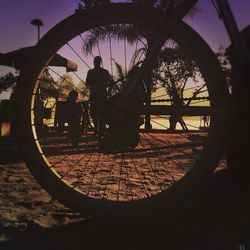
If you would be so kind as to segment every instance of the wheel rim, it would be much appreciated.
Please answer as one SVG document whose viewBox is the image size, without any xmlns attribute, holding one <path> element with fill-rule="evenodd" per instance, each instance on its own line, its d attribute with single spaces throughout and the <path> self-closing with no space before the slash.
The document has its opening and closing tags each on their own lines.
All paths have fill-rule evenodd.
<svg viewBox="0 0 250 250">
<path fill-rule="evenodd" d="M 27 159 L 30 164 L 41 163 L 56 177 L 58 182 L 62 182 L 61 186 L 72 190 L 80 194 L 80 197 L 85 197 L 97 200 L 106 200 L 113 203 L 115 201 L 130 201 L 139 200 L 153 196 L 166 190 L 181 179 L 193 166 L 197 165 L 196 160 L 200 157 L 203 146 L 204 138 L 208 135 L 207 131 L 189 131 L 189 133 L 179 130 L 166 133 L 165 128 L 169 126 L 165 123 L 169 115 L 156 115 L 152 117 L 151 122 L 158 125 L 157 130 L 155 126 L 153 130 L 148 131 L 142 130 L 140 133 L 140 140 L 138 145 L 135 149 L 116 150 L 105 154 L 99 150 L 97 141 L 93 139 L 93 132 L 83 135 L 81 140 L 79 149 L 72 149 L 69 147 L 70 143 L 65 133 L 38 132 L 38 126 L 34 123 L 35 98 L 37 91 L 37 85 L 33 89 L 29 88 L 32 92 L 31 105 L 31 125 L 27 125 L 27 120 L 24 121 L 25 131 L 29 130 L 29 135 L 27 141 L 29 145 L 33 145 L 36 154 L 35 159 Z M 54 48 L 50 48 L 47 57 L 43 57 L 30 79 L 40 79 L 43 62 L 48 61 L 52 54 L 57 53 L 57 43 Z M 215 102 L 214 106 L 220 106 L 215 98 L 214 89 L 208 86 L 211 102 Z M 69 41 L 63 42 L 78 58 L 80 53 L 75 53 L 76 49 L 69 44 L 74 43 L 74 39 Z M 61 74 L 52 67 L 48 67 L 50 73 L 56 75 L 61 79 Z M 87 34 L 80 32 L 76 38 L 81 39 Z M 124 63 L 126 69 L 128 60 L 128 54 L 126 54 Z M 38 47 L 37 51 L 43 49 L 47 46 L 41 42 L 41 48 Z M 157 100 L 157 94 L 153 94 L 151 100 L 153 101 Z M 110 71 L 114 71 L 114 66 L 111 60 L 110 67 Z M 191 84 L 186 87 L 188 89 L 196 86 Z M 78 72 L 76 78 L 82 79 Z M 110 39 L 105 44 L 110 46 Z M 86 61 L 85 58 L 81 58 L 82 63 Z M 132 46 L 137 47 L 136 41 Z M 62 47 L 59 52 L 66 48 Z M 169 96 L 165 99 L 172 99 Z M 110 50 L 110 55 L 114 56 Z M 108 65 L 107 60 L 104 65 Z M 161 120 L 165 120 L 163 124 Z M 91 52 L 89 57 L 92 57 Z"/>
</svg>

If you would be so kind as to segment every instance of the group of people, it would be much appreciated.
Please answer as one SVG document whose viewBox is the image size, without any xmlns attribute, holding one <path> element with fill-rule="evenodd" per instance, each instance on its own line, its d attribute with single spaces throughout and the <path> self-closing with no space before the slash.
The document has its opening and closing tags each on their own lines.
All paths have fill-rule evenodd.
<svg viewBox="0 0 250 250">
<path fill-rule="evenodd" d="M 112 78 L 107 70 L 101 67 L 102 59 L 99 55 L 94 58 L 94 68 L 87 71 L 86 84 L 90 90 L 90 99 L 89 97 L 90 105 L 90 114 L 93 122 L 94 128 L 94 133 L 96 137 L 100 140 L 104 136 L 105 128 L 105 116 L 107 100 L 107 88 L 111 88 L 114 83 Z M 72 146 L 78 146 L 80 135 L 80 126 L 82 113 L 82 109 L 81 104 L 76 102 L 79 93 L 75 90 L 70 90 L 67 100 L 68 104 L 68 112 L 69 110 L 68 118 L 69 132 L 72 142 Z"/>
</svg>

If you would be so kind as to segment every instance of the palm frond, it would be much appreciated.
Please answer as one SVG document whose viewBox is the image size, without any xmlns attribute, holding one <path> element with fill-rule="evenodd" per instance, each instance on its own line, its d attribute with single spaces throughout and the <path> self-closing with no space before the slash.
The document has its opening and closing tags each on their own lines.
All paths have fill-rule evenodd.
<svg viewBox="0 0 250 250">
<path fill-rule="evenodd" d="M 83 52 L 87 55 L 92 51 L 94 47 L 98 45 L 99 42 L 104 42 L 109 40 L 107 39 L 114 39 L 118 41 L 125 39 L 129 44 L 133 44 L 137 39 L 141 37 L 140 32 L 139 33 L 136 27 L 135 29 L 135 25 L 127 24 L 114 24 L 112 25 L 101 26 L 88 31 L 88 32 L 82 46 Z"/>
<path fill-rule="evenodd" d="M 122 79 L 126 77 L 126 72 L 125 71 L 119 63 L 114 59 L 111 59 L 114 61 L 116 68 L 117 74 L 116 75 L 117 79 Z"/>
<path fill-rule="evenodd" d="M 135 65 L 137 66 L 142 62 L 141 57 L 142 59 L 142 56 L 146 54 L 146 48 L 140 48 L 136 50 L 133 54 L 131 59 L 130 68 L 134 67 Z"/>
</svg>

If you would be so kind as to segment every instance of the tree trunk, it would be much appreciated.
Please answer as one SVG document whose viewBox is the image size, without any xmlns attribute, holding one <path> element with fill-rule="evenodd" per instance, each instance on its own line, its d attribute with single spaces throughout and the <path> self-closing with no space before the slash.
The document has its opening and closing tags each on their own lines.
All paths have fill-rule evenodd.
<svg viewBox="0 0 250 250">
<path fill-rule="evenodd" d="M 145 77 L 145 83 L 147 92 L 146 99 L 146 107 L 149 107 L 151 105 L 151 101 L 152 85 L 152 75 L 153 69 L 152 67 Z M 149 54 L 151 52 L 154 42 L 154 36 L 150 35 L 152 36 L 148 35 L 150 36 L 146 37 L 148 48 L 147 54 Z M 145 129 L 148 130 L 152 129 L 151 118 L 151 117 L 149 114 L 145 116 Z"/>
</svg>

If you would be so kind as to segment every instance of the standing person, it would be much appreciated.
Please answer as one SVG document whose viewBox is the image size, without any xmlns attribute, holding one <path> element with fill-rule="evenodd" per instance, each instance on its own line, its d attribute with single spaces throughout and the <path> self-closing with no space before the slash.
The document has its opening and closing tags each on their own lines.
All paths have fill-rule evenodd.
<svg viewBox="0 0 250 250">
<path fill-rule="evenodd" d="M 76 101 L 78 97 L 78 92 L 75 90 L 71 90 L 68 95 L 67 100 L 67 106 L 68 104 L 67 111 L 67 117 L 69 129 L 69 134 L 71 138 L 72 146 L 74 147 L 78 147 L 78 145 L 80 137 L 81 123 L 81 119 L 83 115 L 83 109 L 80 103 L 77 103 Z"/>
<path fill-rule="evenodd" d="M 40 92 L 40 88 L 36 93 L 35 97 L 35 101 L 34 106 L 35 104 L 34 121 L 35 121 L 36 129 L 37 131 L 41 131 L 43 128 L 44 109 L 44 104 L 42 98 L 41 100 Z"/>
<path fill-rule="evenodd" d="M 90 113 L 93 121 L 95 134 L 101 139 L 104 134 L 105 126 L 105 110 L 107 102 L 107 87 L 111 87 L 113 83 L 113 79 L 112 78 L 107 70 L 101 67 L 102 62 L 102 58 L 100 56 L 96 56 L 94 59 L 94 68 L 89 70 L 87 74 L 86 83 L 86 84 L 90 89 Z"/>
</svg>

